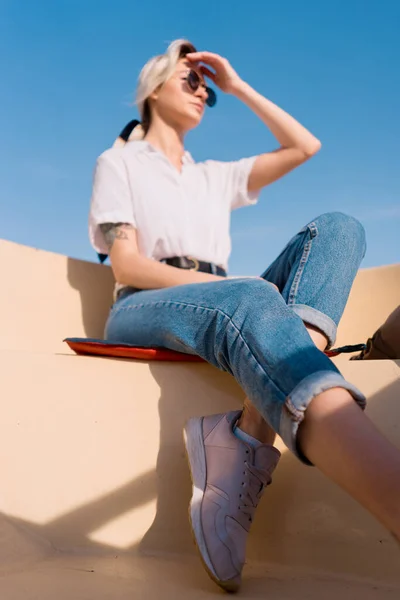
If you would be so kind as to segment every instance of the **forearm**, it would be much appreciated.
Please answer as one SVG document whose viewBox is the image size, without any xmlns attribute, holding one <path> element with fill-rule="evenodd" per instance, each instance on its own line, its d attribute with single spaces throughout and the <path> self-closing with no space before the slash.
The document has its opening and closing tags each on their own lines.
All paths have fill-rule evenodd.
<svg viewBox="0 0 400 600">
<path fill-rule="evenodd" d="M 321 143 L 317 138 L 290 115 L 273 103 L 254 90 L 251 86 L 241 79 L 234 87 L 231 93 L 246 104 L 263 122 L 270 130 L 282 147 L 299 149 L 307 156 L 313 155 L 319 150 Z"/>
<path fill-rule="evenodd" d="M 99 226 L 107 246 L 115 279 L 120 284 L 141 289 L 155 289 L 187 284 L 217 281 L 225 278 L 216 275 L 195 271 L 176 268 L 146 257 L 140 254 L 138 247 L 137 233 L 132 224 L 121 223 L 101 223 Z"/>
<path fill-rule="evenodd" d="M 188 284 L 210 282 L 226 279 L 223 277 L 203 272 L 177 268 L 136 254 L 132 256 L 132 260 L 124 261 L 124 266 L 114 270 L 114 274 L 118 283 L 142 289 L 156 289 Z"/>
</svg>

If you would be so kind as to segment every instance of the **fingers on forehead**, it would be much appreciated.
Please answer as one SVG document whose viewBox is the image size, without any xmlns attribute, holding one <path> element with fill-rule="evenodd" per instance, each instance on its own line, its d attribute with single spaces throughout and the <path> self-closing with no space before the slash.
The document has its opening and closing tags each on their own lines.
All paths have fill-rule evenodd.
<svg viewBox="0 0 400 600">
<path fill-rule="evenodd" d="M 183 63 L 184 66 L 188 69 L 196 71 L 199 74 L 201 74 L 201 69 L 200 62 L 198 61 L 194 61 L 184 60 Z"/>
</svg>

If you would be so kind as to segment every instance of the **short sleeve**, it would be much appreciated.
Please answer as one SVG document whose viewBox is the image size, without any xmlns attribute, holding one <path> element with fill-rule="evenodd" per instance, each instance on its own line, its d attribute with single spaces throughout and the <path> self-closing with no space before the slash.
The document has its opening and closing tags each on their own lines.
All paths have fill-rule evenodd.
<svg viewBox="0 0 400 600">
<path fill-rule="evenodd" d="M 253 205 L 257 203 L 259 195 L 259 191 L 253 192 L 248 192 L 248 182 L 251 171 L 257 156 L 254 156 L 236 161 L 218 163 L 222 166 L 221 173 L 224 180 L 223 182 L 224 188 L 228 201 L 232 210 L 242 207 Z"/>
<path fill-rule="evenodd" d="M 103 223 L 128 223 L 136 227 L 133 204 L 125 164 L 118 150 L 110 149 L 103 153 L 97 160 L 94 173 L 89 219 L 89 236 L 91 244 L 97 252 L 107 254 L 108 249 L 99 225 Z"/>
</svg>

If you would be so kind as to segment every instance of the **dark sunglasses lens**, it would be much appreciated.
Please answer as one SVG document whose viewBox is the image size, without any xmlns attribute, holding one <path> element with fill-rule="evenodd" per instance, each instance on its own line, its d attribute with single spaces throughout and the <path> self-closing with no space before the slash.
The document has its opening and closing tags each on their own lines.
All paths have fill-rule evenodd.
<svg viewBox="0 0 400 600">
<path fill-rule="evenodd" d="M 215 91 L 212 89 L 208 87 L 206 89 L 208 96 L 206 103 L 208 107 L 214 107 L 217 101 L 217 97 Z"/>
<path fill-rule="evenodd" d="M 193 70 L 191 70 L 188 75 L 187 77 L 187 81 L 189 86 L 193 91 L 197 90 L 200 84 L 200 78 L 198 74 Z"/>
</svg>

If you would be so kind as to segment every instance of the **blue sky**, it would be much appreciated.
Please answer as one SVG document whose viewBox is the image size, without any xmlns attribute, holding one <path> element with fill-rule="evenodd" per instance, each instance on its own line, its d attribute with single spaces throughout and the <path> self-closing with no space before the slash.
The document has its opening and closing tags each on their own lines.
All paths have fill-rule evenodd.
<svg viewBox="0 0 400 600">
<path fill-rule="evenodd" d="M 400 3 L 395 1 L 339 0 L 332 2 L 288 0 L 284 2 L 220 0 L 208 3 L 154 0 L 150 3 L 121 0 L 0 0 L 0 62 L 2 77 L 0 103 L 0 237 L 87 260 L 97 260 L 87 238 L 87 221 L 93 169 L 97 156 L 110 145 L 126 122 L 137 115 L 132 103 L 138 72 L 148 58 L 164 51 L 167 43 L 178 37 L 189 37 L 197 47 L 224 54 L 244 79 L 299 120 L 322 140 L 323 148 L 316 157 L 280 181 L 263 190 L 258 206 L 234 211 L 232 221 L 233 250 L 229 267 L 232 274 L 258 274 L 272 261 L 292 235 L 309 220 L 326 211 L 340 210 L 359 218 L 367 230 L 368 248 L 363 267 L 400 262 L 400 186 L 399 182 L 400 96 L 399 60 L 400 56 Z M 202 126 L 188 136 L 187 146 L 197 160 L 212 158 L 230 160 L 274 149 L 277 143 L 261 122 L 234 97 L 220 95 L 217 107 L 208 112 Z"/>
</svg>

